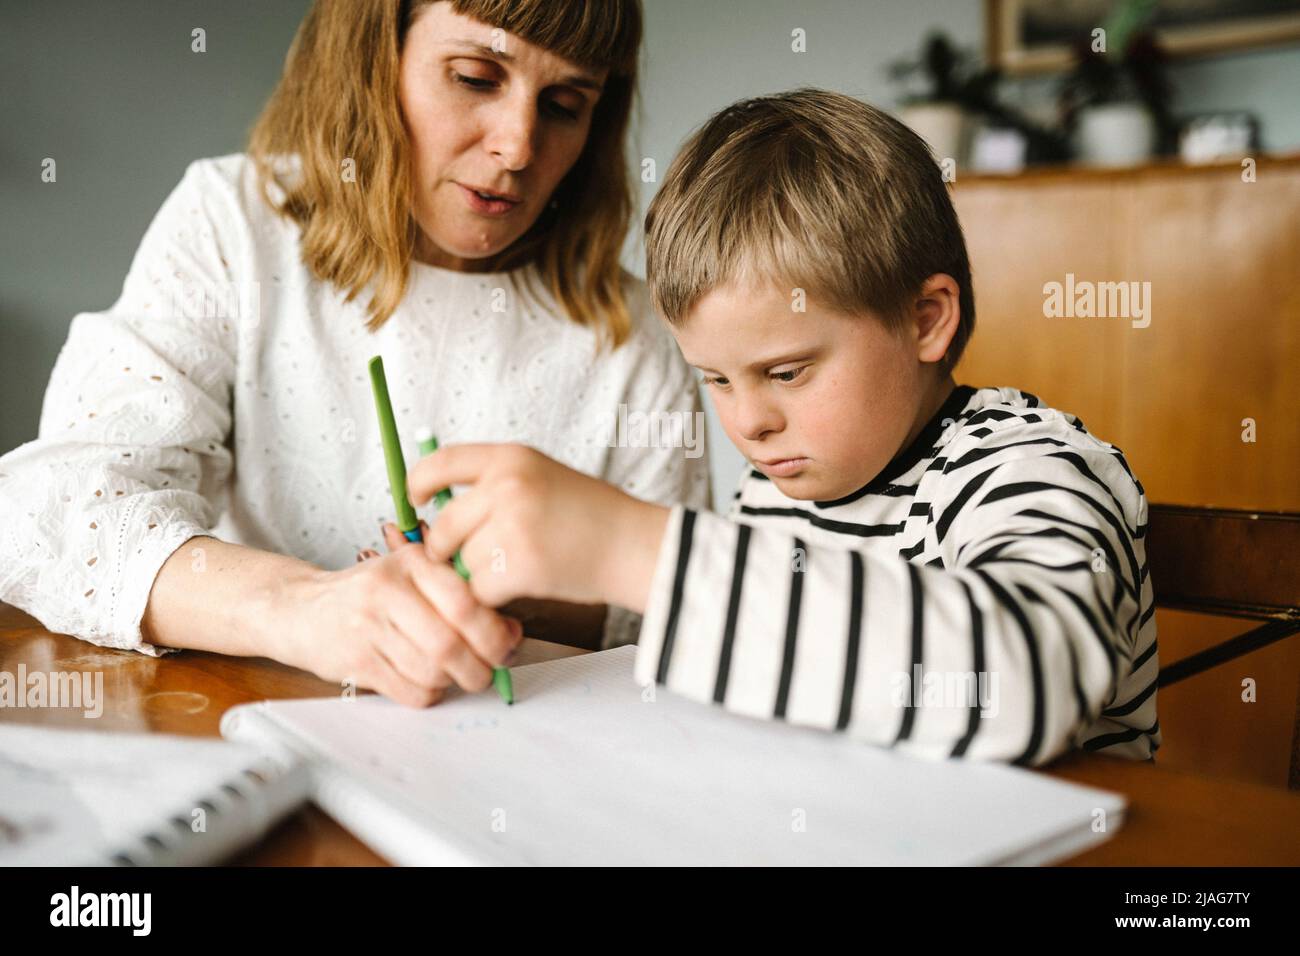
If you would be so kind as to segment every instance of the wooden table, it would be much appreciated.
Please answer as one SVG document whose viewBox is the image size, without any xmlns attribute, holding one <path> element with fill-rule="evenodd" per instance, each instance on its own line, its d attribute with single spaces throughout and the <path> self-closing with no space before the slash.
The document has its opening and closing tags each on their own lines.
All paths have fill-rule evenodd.
<svg viewBox="0 0 1300 956">
<path fill-rule="evenodd" d="M 160 732 L 199 736 L 218 736 L 220 715 L 234 705 L 269 698 L 297 698 L 336 695 L 340 688 L 306 673 L 266 659 L 233 658 L 190 650 L 158 659 L 130 651 L 109 650 L 45 630 L 36 620 L 8 605 L 0 604 L 0 670 L 16 674 L 21 663 L 31 671 L 103 671 L 105 708 L 100 718 L 87 721 L 78 710 L 0 708 L 0 720 L 108 731 Z M 1073 858 L 1065 865 L 1300 865 L 1300 793 L 1177 772 L 1151 764 L 1076 752 L 1037 772 L 1122 793 L 1130 800 L 1126 820 L 1114 838 Z M 232 862 L 261 865 L 382 865 L 386 862 L 316 808 L 309 805 L 287 819 L 255 847 Z M 527 638 L 520 649 L 520 664 L 585 653 L 578 649 Z"/>
</svg>

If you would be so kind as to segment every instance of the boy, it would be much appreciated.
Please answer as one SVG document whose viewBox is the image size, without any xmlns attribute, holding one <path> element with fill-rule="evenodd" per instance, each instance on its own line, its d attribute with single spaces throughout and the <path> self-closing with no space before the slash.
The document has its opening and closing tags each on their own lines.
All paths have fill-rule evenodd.
<svg viewBox="0 0 1300 956">
<path fill-rule="evenodd" d="M 1159 745 L 1155 620 L 1144 551 L 1147 515 L 1144 493 L 1118 449 L 1090 435 L 1081 422 L 1016 389 L 956 386 L 951 373 L 974 327 L 974 305 L 965 243 L 941 174 L 922 140 L 891 117 L 845 95 L 804 90 L 737 103 L 708 121 L 676 158 L 646 216 L 649 289 L 688 362 L 701 370 L 728 436 L 750 462 L 728 517 L 647 504 L 517 446 L 465 446 L 443 450 L 413 468 L 408 484 L 415 504 L 453 482 L 475 486 L 442 513 L 426 545 L 442 560 L 461 548 L 480 600 L 495 605 L 522 595 L 614 604 L 643 613 L 636 678 L 745 715 L 844 731 L 865 741 L 922 754 L 1041 764 L 1074 747 L 1148 760 Z"/>
</svg>

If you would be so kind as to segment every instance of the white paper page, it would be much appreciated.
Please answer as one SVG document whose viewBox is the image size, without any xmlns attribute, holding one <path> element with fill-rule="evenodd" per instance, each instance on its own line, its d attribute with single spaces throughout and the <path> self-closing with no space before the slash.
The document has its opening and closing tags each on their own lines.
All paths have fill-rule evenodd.
<svg viewBox="0 0 1300 956">
<path fill-rule="evenodd" d="M 1037 863 L 1053 857 L 1050 844 L 1075 845 L 1077 851 L 1104 839 L 1120 825 L 1125 800 L 1117 795 L 999 764 L 922 760 L 810 729 L 738 717 L 657 689 L 651 703 L 632 679 L 633 646 L 512 669 L 517 703 L 509 708 L 492 692 L 452 697 L 427 710 L 410 709 L 379 697 L 273 702 L 255 706 L 379 798 L 376 811 L 353 826 L 391 847 L 402 842 L 393 827 L 411 827 L 440 835 L 472 859 L 486 863 L 579 864 L 851 864 L 922 865 L 1014 862 L 1020 852 L 1031 850 Z M 1107 834 L 1090 830 L 1096 808 L 1106 810 Z M 433 862 L 412 851 L 398 862 Z"/>
<path fill-rule="evenodd" d="M 135 862 L 192 862 L 198 859 L 219 859 L 264 827 L 288 805 L 302 802 L 307 792 L 305 772 L 288 782 L 255 750 L 220 740 L 148 734 L 68 730 L 0 723 L 0 865 L 91 865 L 112 863 L 114 853 L 129 853 Z M 277 781 L 275 794 L 243 773 L 250 767 Z M 147 835 L 154 834 L 162 846 L 149 843 Z"/>
</svg>

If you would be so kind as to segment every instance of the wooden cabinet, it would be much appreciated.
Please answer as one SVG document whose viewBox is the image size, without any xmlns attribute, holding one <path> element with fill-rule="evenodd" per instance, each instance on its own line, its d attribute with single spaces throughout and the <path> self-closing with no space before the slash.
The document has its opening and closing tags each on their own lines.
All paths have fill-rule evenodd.
<svg viewBox="0 0 1300 956">
<path fill-rule="evenodd" d="M 1165 164 L 1120 171 L 1050 170 L 1009 177 L 959 176 L 953 191 L 972 260 L 977 312 L 976 330 L 955 377 L 970 385 L 1014 385 L 1038 395 L 1045 403 L 1077 414 L 1092 432 L 1122 449 L 1152 502 L 1300 512 L 1300 195 L 1300 156 L 1259 159 L 1250 183 L 1239 164 L 1199 167 Z M 1149 282 L 1150 324 L 1126 317 L 1049 317 L 1044 315 L 1045 285 L 1072 277 L 1076 283 Z M 1243 441 L 1246 419 L 1254 420 L 1254 442 Z"/>
</svg>

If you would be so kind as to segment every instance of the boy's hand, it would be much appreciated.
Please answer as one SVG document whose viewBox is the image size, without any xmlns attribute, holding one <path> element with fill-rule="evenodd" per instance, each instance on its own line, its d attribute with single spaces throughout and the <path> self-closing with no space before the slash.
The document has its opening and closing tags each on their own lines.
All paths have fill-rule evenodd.
<svg viewBox="0 0 1300 956">
<path fill-rule="evenodd" d="M 513 628 L 516 621 L 525 636 L 592 650 L 599 650 L 602 646 L 607 608 L 605 604 L 580 604 L 550 599 L 520 598 L 496 609 Z M 394 522 L 386 522 L 383 526 L 383 536 L 388 550 L 393 551 L 412 544 L 402 533 Z M 367 548 L 358 553 L 357 562 L 379 557 L 381 552 Z M 427 540 L 430 528 L 422 518 L 419 522 L 422 540 Z"/>
<path fill-rule="evenodd" d="M 483 603 L 495 607 L 520 597 L 550 598 L 581 603 L 614 603 L 642 613 L 669 511 L 665 508 L 640 501 L 606 483 L 570 469 L 522 445 L 465 445 L 445 447 L 419 461 L 408 473 L 408 495 L 417 508 L 441 489 L 454 485 L 473 485 L 444 508 L 425 540 L 430 557 L 446 562 L 458 550 L 470 571 L 472 593 Z"/>
</svg>

